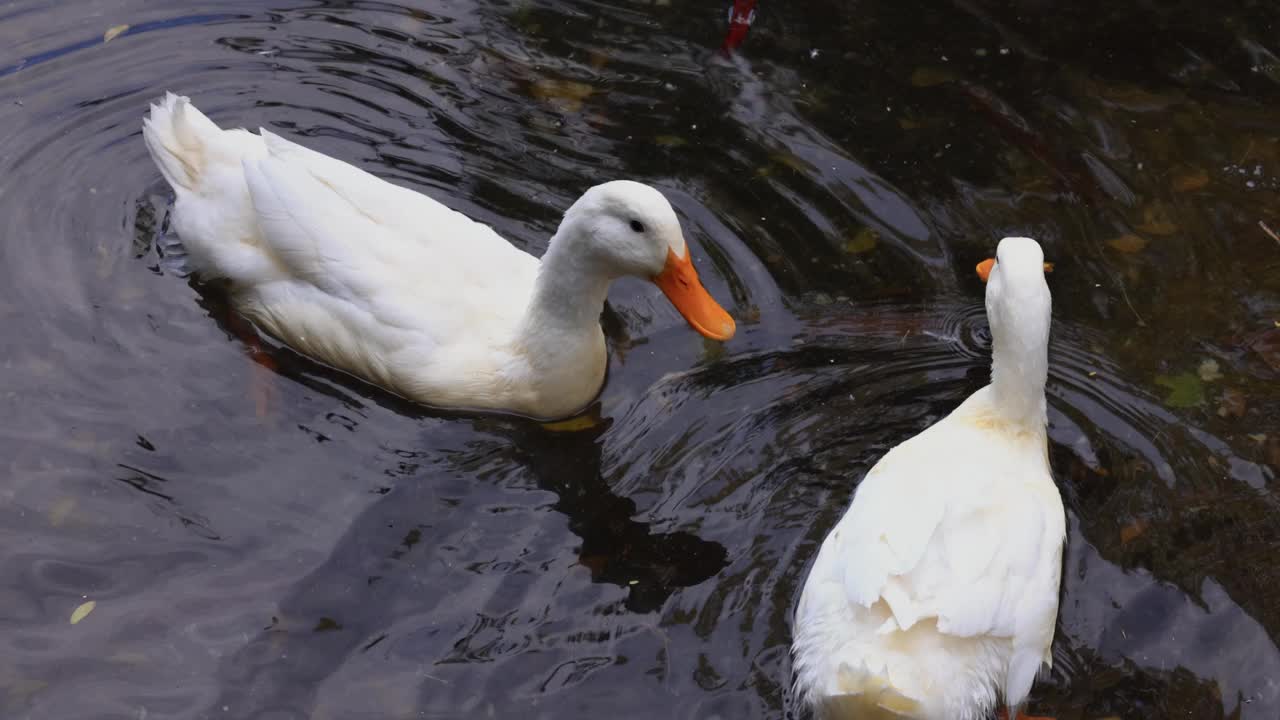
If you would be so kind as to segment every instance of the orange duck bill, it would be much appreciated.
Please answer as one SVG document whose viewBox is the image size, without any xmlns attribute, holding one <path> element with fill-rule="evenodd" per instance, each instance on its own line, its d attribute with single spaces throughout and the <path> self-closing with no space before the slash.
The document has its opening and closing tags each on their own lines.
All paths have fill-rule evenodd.
<svg viewBox="0 0 1280 720">
<path fill-rule="evenodd" d="M 988 281 L 991 273 L 995 266 L 996 262 L 996 258 L 988 258 L 977 264 L 975 269 L 979 277 L 984 283 Z M 1054 264 L 1050 262 L 1044 262 L 1044 272 L 1048 273 L 1052 272 L 1054 268 Z"/>
<path fill-rule="evenodd" d="M 729 340 L 737 330 L 734 320 L 711 296 L 702 285 L 691 261 L 691 254 L 687 248 L 685 258 L 680 258 L 669 248 L 663 271 L 651 279 L 659 287 L 692 328 L 704 336 L 719 341 Z"/>
</svg>

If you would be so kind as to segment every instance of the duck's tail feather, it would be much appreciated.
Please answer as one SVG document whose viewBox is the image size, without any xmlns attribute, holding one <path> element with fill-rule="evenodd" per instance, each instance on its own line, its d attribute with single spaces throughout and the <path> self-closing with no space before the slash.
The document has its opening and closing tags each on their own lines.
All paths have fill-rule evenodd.
<svg viewBox="0 0 1280 720">
<path fill-rule="evenodd" d="M 222 130 L 189 102 L 189 98 L 168 92 L 161 102 L 151 106 L 149 118 L 144 119 L 143 135 L 150 154 L 169 184 L 177 191 L 197 189 L 205 166 L 209 143 L 218 137 Z"/>
</svg>

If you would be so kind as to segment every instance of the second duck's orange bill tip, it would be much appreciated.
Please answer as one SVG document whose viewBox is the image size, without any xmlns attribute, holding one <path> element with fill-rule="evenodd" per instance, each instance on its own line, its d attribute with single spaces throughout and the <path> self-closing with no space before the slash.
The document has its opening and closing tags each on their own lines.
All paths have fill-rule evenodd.
<svg viewBox="0 0 1280 720">
<path fill-rule="evenodd" d="M 733 337 L 736 331 L 736 324 L 732 317 L 715 301 L 702 285 L 692 264 L 690 254 L 687 248 L 685 257 L 681 258 L 669 249 L 664 270 L 652 279 L 694 330 L 708 338 L 724 342 Z"/>
<path fill-rule="evenodd" d="M 994 267 L 995 263 L 995 258 L 988 258 L 977 264 L 975 269 L 982 282 L 987 282 Z"/>
<path fill-rule="evenodd" d="M 979 277 L 984 283 L 988 281 L 996 262 L 994 258 L 988 258 L 977 264 L 975 269 Z M 1049 273 L 1053 272 L 1054 268 L 1054 263 L 1050 262 L 1044 262 L 1043 265 L 1044 272 Z"/>
</svg>

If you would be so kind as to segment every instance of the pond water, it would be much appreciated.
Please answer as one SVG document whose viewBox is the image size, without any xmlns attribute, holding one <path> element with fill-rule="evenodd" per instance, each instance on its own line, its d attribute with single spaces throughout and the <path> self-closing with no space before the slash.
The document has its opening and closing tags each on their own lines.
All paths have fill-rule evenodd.
<svg viewBox="0 0 1280 720">
<path fill-rule="evenodd" d="M 975 266 L 1004 234 L 1036 236 L 1054 263 L 1050 451 L 1070 523 L 1054 671 L 1036 687 L 1028 710 L 1061 718 L 1280 718 L 1280 238 L 1280 47 L 1275 3 L 835 2 L 762 2 L 738 51 L 722 55 L 729 2 L 490 0 L 484 2 L 20 0 L 0 4 L 0 409 L 0 715 L 6 718 L 597 718 L 805 718 L 789 696 L 790 616 L 809 564 L 866 470 L 886 450 L 940 418 L 987 377 L 989 342 Z M 705 284 L 739 321 L 739 335 L 724 345 L 701 341 L 648 283 L 616 282 L 604 320 L 612 348 L 608 384 L 588 415 L 567 426 L 420 409 L 275 346 L 256 353 L 229 317 L 225 295 L 188 277 L 165 224 L 172 197 L 144 150 L 139 123 L 165 89 L 185 94 L 223 126 L 265 127 L 448 203 L 540 254 L 565 208 L 589 185 L 624 176 L 658 185 L 679 209 Z"/>
</svg>

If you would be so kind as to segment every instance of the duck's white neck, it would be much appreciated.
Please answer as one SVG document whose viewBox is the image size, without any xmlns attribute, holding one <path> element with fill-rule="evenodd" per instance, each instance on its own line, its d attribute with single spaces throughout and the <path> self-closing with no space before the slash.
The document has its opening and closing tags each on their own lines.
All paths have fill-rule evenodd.
<svg viewBox="0 0 1280 720">
<path fill-rule="evenodd" d="M 600 321 L 609 286 L 613 278 L 576 247 L 572 236 L 566 238 L 563 226 L 543 256 L 533 292 L 521 327 L 521 342 L 531 361 L 543 372 L 553 369 L 572 369 L 581 373 L 582 358 L 588 353 L 597 353 L 603 350 L 603 334 Z"/>
<path fill-rule="evenodd" d="M 992 395 L 996 411 L 1007 422 L 1032 429 L 1043 428 L 1047 422 L 1047 408 L 1044 394 L 1048 370 L 1048 312 L 1046 308 L 1042 320 L 1039 312 L 1012 312 L 1005 320 L 1004 326 L 993 326 Z"/>
</svg>

